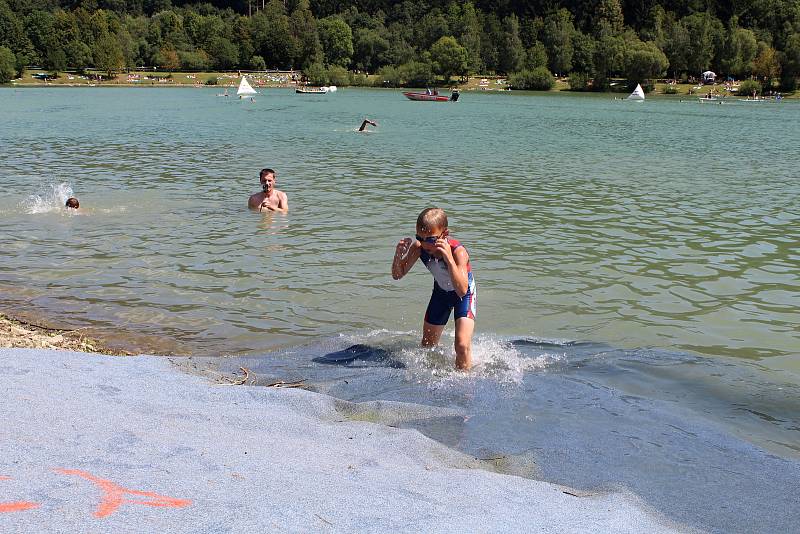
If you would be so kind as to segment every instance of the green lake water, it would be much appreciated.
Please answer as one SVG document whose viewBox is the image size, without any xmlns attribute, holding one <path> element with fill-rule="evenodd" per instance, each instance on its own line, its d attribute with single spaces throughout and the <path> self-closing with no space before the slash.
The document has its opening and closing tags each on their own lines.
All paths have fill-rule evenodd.
<svg viewBox="0 0 800 534">
<path fill-rule="evenodd" d="M 192 353 L 253 352 L 344 332 L 384 329 L 418 331 L 431 277 L 419 267 L 399 283 L 387 275 L 395 241 L 413 232 L 416 214 L 428 205 L 442 206 L 450 216 L 452 233 L 469 247 L 479 289 L 478 332 L 600 341 L 626 347 L 668 347 L 714 356 L 753 359 L 798 373 L 800 345 L 800 183 L 797 172 L 800 108 L 796 103 L 703 105 L 669 98 L 634 104 L 600 96 L 466 93 L 459 103 L 418 103 L 405 100 L 399 91 L 346 89 L 321 97 L 268 89 L 253 102 L 215 97 L 216 89 L 0 89 L 0 182 L 5 193 L 0 199 L 1 285 L 5 301 L 88 324 L 170 337 Z M 257 171 L 266 165 L 278 170 L 278 186 L 290 195 L 290 215 L 259 215 L 245 210 L 247 196 L 258 190 Z M 84 206 L 79 217 L 54 208 L 53 187 L 66 182 Z M 364 116 L 380 124 L 372 134 L 354 133 Z"/>
</svg>

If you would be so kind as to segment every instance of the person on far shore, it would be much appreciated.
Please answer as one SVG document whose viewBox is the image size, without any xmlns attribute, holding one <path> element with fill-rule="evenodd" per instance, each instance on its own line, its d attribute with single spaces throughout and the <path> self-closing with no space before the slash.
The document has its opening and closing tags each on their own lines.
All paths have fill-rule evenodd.
<svg viewBox="0 0 800 534">
<path fill-rule="evenodd" d="M 362 123 L 358 130 L 359 132 L 363 132 L 368 124 L 374 126 L 372 127 L 377 127 L 376 123 L 370 120 L 365 118 Z"/>
<path fill-rule="evenodd" d="M 427 208 L 420 213 L 417 220 L 415 238 L 404 238 L 397 243 L 391 270 L 393 279 L 398 280 L 404 277 L 419 258 L 434 277 L 433 289 L 424 318 L 421 345 L 425 347 L 437 345 L 452 311 L 455 318 L 455 336 L 456 368 L 468 371 L 472 364 L 472 336 L 474 331 L 476 308 L 476 287 L 470 264 L 469 255 L 464 246 L 449 235 L 447 215 L 441 208 Z"/>
<path fill-rule="evenodd" d="M 76 211 L 79 207 L 79 203 L 78 199 L 74 197 L 71 197 L 66 200 L 65 207 L 69 209 L 76 209 Z"/>
<path fill-rule="evenodd" d="M 269 168 L 265 168 L 260 171 L 259 178 L 262 188 L 262 192 L 256 193 L 250 196 L 248 203 L 250 209 L 261 211 L 272 211 L 284 213 L 288 213 L 288 198 L 285 193 L 275 188 L 276 180 L 276 175 L 275 171 Z"/>
</svg>

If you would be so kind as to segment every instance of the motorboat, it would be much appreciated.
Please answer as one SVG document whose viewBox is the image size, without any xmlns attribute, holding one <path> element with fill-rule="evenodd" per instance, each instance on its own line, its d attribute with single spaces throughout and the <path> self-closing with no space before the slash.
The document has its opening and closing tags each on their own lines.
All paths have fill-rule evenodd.
<svg viewBox="0 0 800 534">
<path fill-rule="evenodd" d="M 419 101 L 426 101 L 445 102 L 450 101 L 454 102 L 457 101 L 460 95 L 458 90 L 454 89 L 449 96 L 445 95 L 440 95 L 436 89 L 429 89 L 424 92 L 403 92 L 403 95 L 410 100 Z"/>
</svg>

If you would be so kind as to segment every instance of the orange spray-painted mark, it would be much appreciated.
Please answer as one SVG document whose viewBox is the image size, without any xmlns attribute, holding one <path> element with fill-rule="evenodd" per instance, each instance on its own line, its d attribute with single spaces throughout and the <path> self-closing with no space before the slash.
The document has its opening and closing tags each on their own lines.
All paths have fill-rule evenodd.
<svg viewBox="0 0 800 534">
<path fill-rule="evenodd" d="M 17 502 L 0 503 L 0 513 L 24 511 L 32 509 L 39 507 L 39 504 L 31 502 L 25 501 L 19 501 Z"/>
<path fill-rule="evenodd" d="M 103 491 L 103 496 L 101 501 L 93 515 L 98 518 L 106 517 L 116 512 L 123 503 L 138 504 L 146 506 L 158 507 L 179 508 L 191 505 L 191 500 L 177 499 L 165 496 L 152 492 L 148 492 L 124 488 L 108 480 L 96 477 L 84 471 L 79 470 L 57 469 L 54 471 L 67 475 L 73 475 L 81 477 L 94 483 Z M 125 494 L 151 498 L 146 500 L 125 498 Z"/>
<path fill-rule="evenodd" d="M 18 501 L 12 502 L 0 503 L 0 513 L 23 511 L 32 509 L 37 508 L 39 504 L 27 501 Z M 0 475 L 0 480 L 11 480 L 11 477 L 7 476 Z"/>
</svg>

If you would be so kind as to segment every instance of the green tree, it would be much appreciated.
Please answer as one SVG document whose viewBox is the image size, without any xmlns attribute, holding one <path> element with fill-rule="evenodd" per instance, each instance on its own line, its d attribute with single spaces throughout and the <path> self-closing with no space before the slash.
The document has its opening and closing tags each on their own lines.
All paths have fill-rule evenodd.
<svg viewBox="0 0 800 534">
<path fill-rule="evenodd" d="M 37 10 L 25 17 L 24 21 L 25 31 L 28 38 L 32 44 L 36 55 L 30 58 L 33 62 L 40 63 L 44 63 L 47 68 L 53 68 L 51 64 L 47 64 L 49 59 L 59 55 L 51 50 L 53 46 L 60 46 L 60 43 L 54 40 L 53 23 L 53 17 L 49 12 Z M 63 70 L 63 66 L 56 70 Z"/>
<path fill-rule="evenodd" d="M 545 67 L 539 67 L 532 70 L 525 70 L 512 74 L 509 78 L 509 83 L 513 89 L 534 90 L 546 91 L 552 89 L 555 84 L 554 78 L 550 71 Z"/>
<path fill-rule="evenodd" d="M 0 46 L 0 84 L 4 84 L 10 82 L 15 76 L 17 71 L 16 66 L 16 58 L 14 53 L 8 47 Z"/>
<path fill-rule="evenodd" d="M 497 16 L 493 13 L 488 13 L 484 18 L 484 27 L 481 36 L 481 61 L 484 67 L 487 72 L 496 72 L 499 68 L 499 61 L 500 53 L 498 43 L 501 42 L 504 36 Z"/>
<path fill-rule="evenodd" d="M 290 16 L 290 25 L 291 31 L 298 44 L 297 63 L 303 68 L 313 63 L 321 63 L 324 59 L 324 57 L 318 31 L 317 23 L 310 9 L 308 0 L 300 0 Z"/>
<path fill-rule="evenodd" d="M 266 64 L 262 56 L 257 55 L 253 55 L 250 61 L 249 65 L 253 70 L 262 71 L 266 70 Z"/>
<path fill-rule="evenodd" d="M 753 61 L 758 50 L 758 44 L 754 33 L 750 29 L 735 28 L 728 33 L 725 45 L 721 65 L 723 72 L 739 77 L 743 77 L 749 74 L 753 69 Z"/>
<path fill-rule="evenodd" d="M 759 50 L 758 54 L 753 61 L 753 74 L 764 82 L 764 86 L 769 88 L 774 80 L 780 78 L 781 67 L 776 50 L 764 42 L 759 42 L 758 46 Z"/>
<path fill-rule="evenodd" d="M 523 63 L 523 70 L 532 70 L 538 67 L 547 67 L 548 63 L 548 58 L 547 51 L 543 43 L 536 41 L 526 52 L 526 57 Z"/>
<path fill-rule="evenodd" d="M 446 17 L 437 9 L 433 9 L 424 14 L 417 22 L 414 26 L 414 41 L 420 49 L 429 49 L 437 41 L 442 37 L 452 35 Z"/>
<path fill-rule="evenodd" d="M 263 57 L 269 66 L 284 68 L 292 68 L 299 52 L 300 44 L 292 34 L 288 17 L 285 12 L 282 2 L 278 0 L 270 0 L 266 7 L 251 18 L 253 43 L 257 53 Z"/>
<path fill-rule="evenodd" d="M 353 39 L 354 54 L 353 59 L 354 66 L 357 70 L 372 72 L 376 71 L 380 66 L 384 57 L 390 46 L 388 41 L 380 35 L 378 31 L 367 28 L 359 28 L 354 32 Z"/>
<path fill-rule="evenodd" d="M 574 72 L 586 73 L 590 73 L 594 71 L 595 40 L 589 35 L 576 31 L 572 38 L 573 46 L 572 67 Z"/>
<path fill-rule="evenodd" d="M 745 80 L 740 83 L 738 91 L 737 90 L 738 95 L 744 96 L 759 95 L 762 93 L 762 85 L 758 81 L 754 80 Z"/>
<path fill-rule="evenodd" d="M 430 63 L 426 61 L 410 61 L 399 66 L 400 77 L 404 85 L 419 87 L 425 87 L 431 85 L 434 80 L 434 75 L 432 67 Z"/>
<path fill-rule="evenodd" d="M 549 66 L 552 72 L 559 73 L 566 73 L 571 71 L 573 66 L 572 62 L 574 50 L 573 42 L 576 32 L 573 23 L 573 16 L 568 10 L 562 8 L 546 18 L 544 22 L 543 35 L 543 41 L 548 50 Z"/>
<path fill-rule="evenodd" d="M 502 19 L 502 38 L 498 44 L 498 69 L 503 72 L 510 73 L 520 69 L 525 59 L 525 50 L 520 35 L 520 27 L 518 18 L 513 14 Z"/>
<path fill-rule="evenodd" d="M 0 46 L 5 46 L 13 52 L 22 52 L 25 48 L 29 48 L 32 53 L 32 45 L 25 34 L 24 25 L 17 15 L 9 6 L 5 0 L 0 0 Z"/>
<path fill-rule="evenodd" d="M 687 55 L 690 44 L 690 37 L 689 32 L 683 22 L 677 21 L 667 27 L 665 41 L 663 50 L 669 62 L 674 77 L 677 78 L 682 73 L 687 72 L 689 63 Z"/>
<path fill-rule="evenodd" d="M 238 47 L 225 37 L 218 37 L 207 45 L 207 51 L 210 61 L 214 68 L 221 70 L 226 70 L 234 68 L 239 63 L 239 51 Z"/>
<path fill-rule="evenodd" d="M 594 77 L 593 89 L 598 90 L 604 90 L 608 88 L 609 84 L 608 77 L 616 74 L 621 73 L 624 67 L 625 48 L 626 48 L 624 37 L 617 35 L 606 35 L 596 41 L 594 57 L 593 58 L 594 67 L 593 79 Z"/>
<path fill-rule="evenodd" d="M 197 49 L 193 50 L 184 50 L 178 51 L 178 55 L 181 68 L 191 71 L 203 71 L 207 70 L 210 64 L 210 59 L 207 53 L 202 49 Z"/>
<path fill-rule="evenodd" d="M 67 57 L 63 48 L 54 43 L 47 49 L 44 61 L 44 66 L 52 72 L 52 73 L 57 74 L 67 69 Z"/>
<path fill-rule="evenodd" d="M 94 45 L 93 52 L 94 63 L 95 67 L 107 73 L 108 77 L 112 77 L 115 73 L 120 71 L 125 67 L 125 62 L 122 49 L 116 38 L 110 35 L 106 35 L 96 40 Z"/>
<path fill-rule="evenodd" d="M 472 2 L 468 0 L 461 8 L 461 14 L 459 28 L 458 32 L 456 36 L 460 44 L 467 50 L 469 57 L 468 72 L 480 72 L 482 67 L 481 56 L 481 36 L 482 30 L 480 21 L 478 17 L 478 12 Z M 451 6 L 458 6 L 454 2 Z"/>
<path fill-rule="evenodd" d="M 620 0 L 599 0 L 593 13 L 593 17 L 594 22 L 592 26 L 597 33 L 597 37 L 601 37 L 607 33 L 618 34 L 623 31 L 624 23 L 624 17 Z"/>
<path fill-rule="evenodd" d="M 469 56 L 467 50 L 459 44 L 455 38 L 450 36 L 444 36 L 439 39 L 431 46 L 430 53 L 434 71 L 436 74 L 443 75 L 448 82 L 452 75 L 465 75 L 467 71 L 469 63 Z"/>
<path fill-rule="evenodd" d="M 638 40 L 628 44 L 624 56 L 624 63 L 625 75 L 630 85 L 637 83 L 641 83 L 647 80 L 663 76 L 669 65 L 667 57 L 658 47 L 653 41 L 643 42 Z"/>
<path fill-rule="evenodd" d="M 350 79 L 348 71 L 343 67 L 336 65 L 332 65 L 327 70 L 328 84 L 338 86 L 346 86 L 350 85 Z"/>
<path fill-rule="evenodd" d="M 154 60 L 159 67 L 170 72 L 177 70 L 180 66 L 180 60 L 177 52 L 175 48 L 169 45 L 164 45 L 155 55 Z"/>
<path fill-rule="evenodd" d="M 796 89 L 797 85 L 797 78 L 800 74 L 800 33 L 794 33 L 787 38 L 782 57 L 782 64 L 783 66 L 781 78 L 781 89 L 788 91 L 792 91 Z"/>
<path fill-rule="evenodd" d="M 352 30 L 342 18 L 338 16 L 331 16 L 318 21 L 318 27 L 323 50 L 327 64 L 347 67 L 350 63 L 354 52 Z"/>
<path fill-rule="evenodd" d="M 322 63 L 314 63 L 303 69 L 303 73 L 310 84 L 320 86 L 328 85 L 328 76 L 327 71 Z"/>
<path fill-rule="evenodd" d="M 721 22 L 715 17 L 707 12 L 699 12 L 686 17 L 681 21 L 686 28 L 689 38 L 686 53 L 687 67 L 689 72 L 698 74 L 714 66 L 713 60 L 720 56 L 724 43 L 724 28 Z"/>
</svg>

